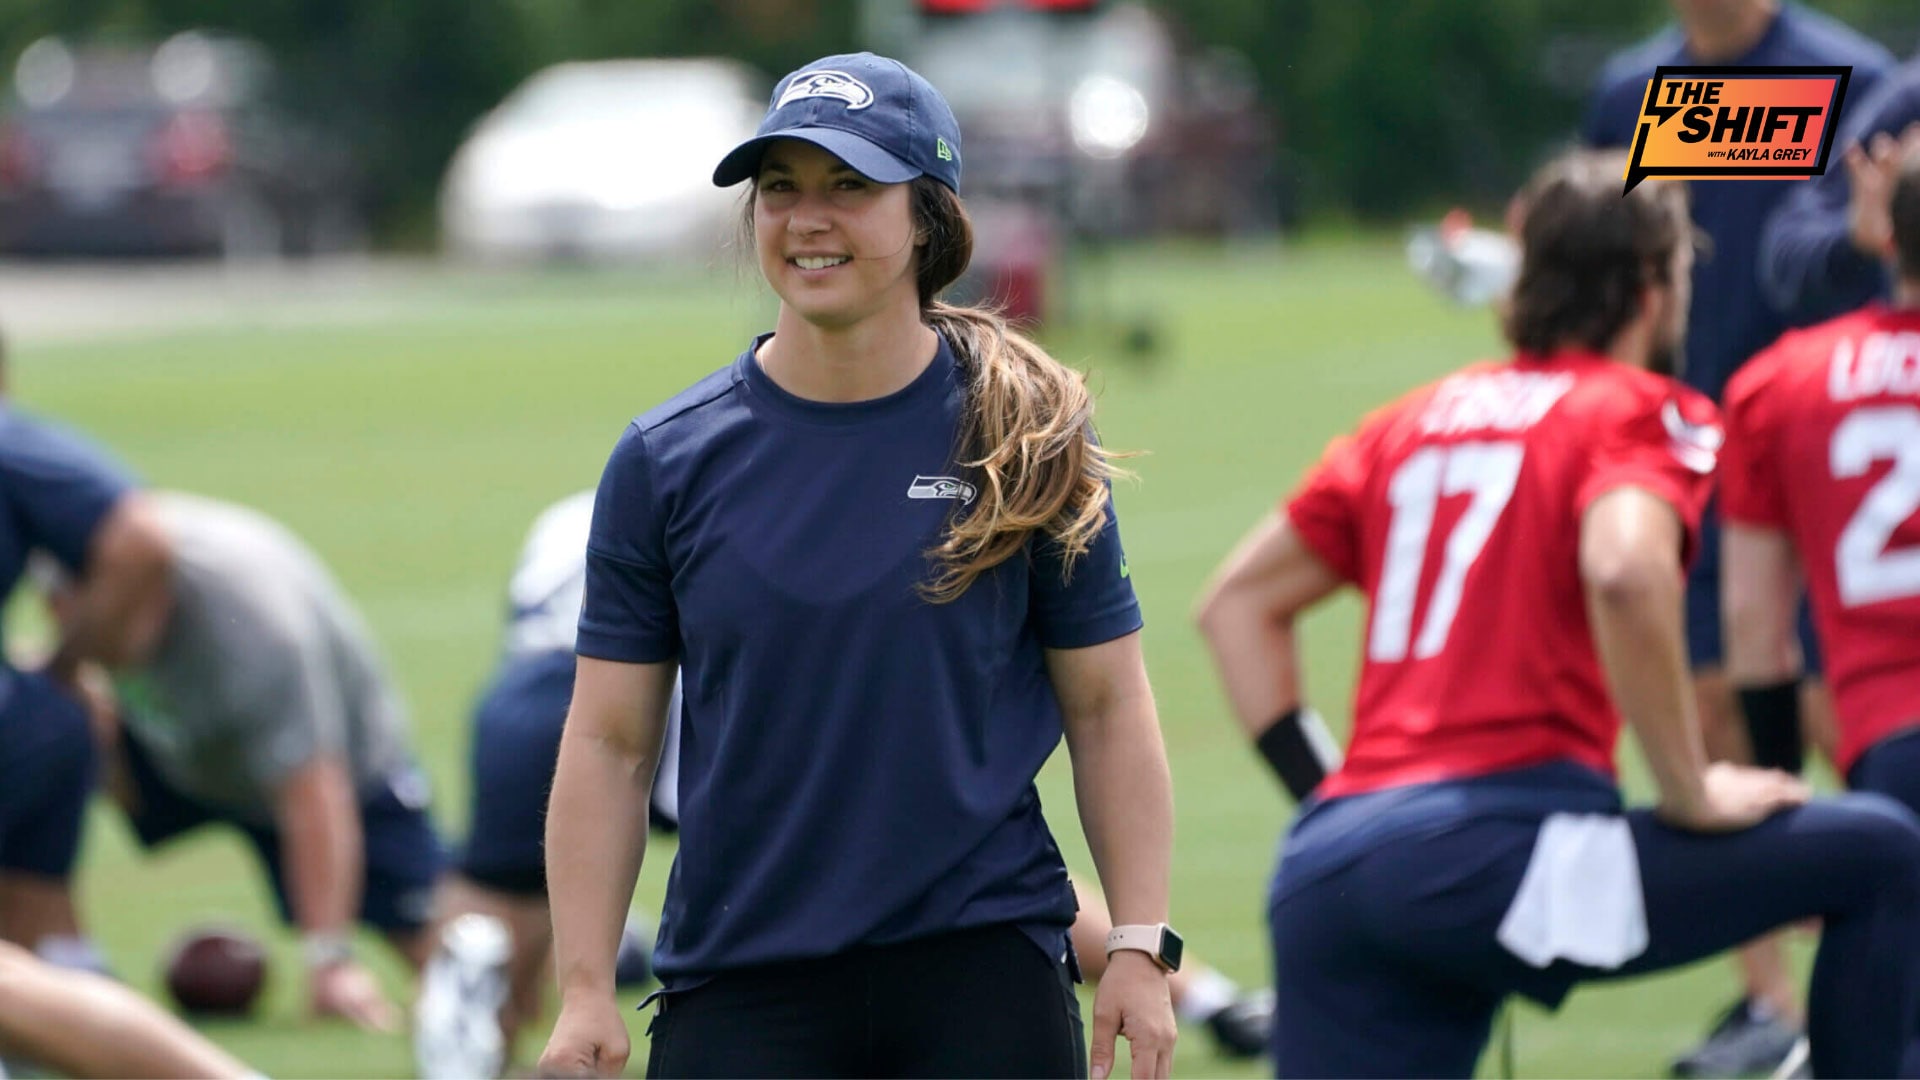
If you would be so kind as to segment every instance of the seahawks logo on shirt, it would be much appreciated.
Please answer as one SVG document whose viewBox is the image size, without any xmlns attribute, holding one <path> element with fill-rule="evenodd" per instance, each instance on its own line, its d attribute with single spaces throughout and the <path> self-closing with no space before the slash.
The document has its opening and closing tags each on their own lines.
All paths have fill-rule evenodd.
<svg viewBox="0 0 1920 1080">
<path fill-rule="evenodd" d="M 976 498 L 977 491 L 974 485 L 953 477 L 916 475 L 908 489 L 907 496 L 911 499 L 957 499 L 969 505 Z"/>
<path fill-rule="evenodd" d="M 798 75 L 781 95 L 775 106 L 776 110 L 796 101 L 820 97 L 835 98 L 844 101 L 850 111 L 868 108 L 876 98 L 865 82 L 837 70 L 819 70 Z"/>
<path fill-rule="evenodd" d="M 1696 473 L 1707 474 L 1714 470 L 1718 453 L 1725 441 L 1724 433 L 1719 426 L 1711 422 L 1693 423 L 1686 420 L 1681 413 L 1677 402 L 1669 399 L 1662 408 L 1661 420 L 1671 440 L 1670 448 L 1677 460 Z"/>
</svg>

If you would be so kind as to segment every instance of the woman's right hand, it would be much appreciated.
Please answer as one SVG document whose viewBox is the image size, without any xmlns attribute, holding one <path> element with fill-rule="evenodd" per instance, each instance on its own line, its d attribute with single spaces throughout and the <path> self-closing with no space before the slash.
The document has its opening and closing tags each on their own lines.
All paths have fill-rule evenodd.
<svg viewBox="0 0 1920 1080">
<path fill-rule="evenodd" d="M 624 1071 L 631 1049 L 631 1042 L 624 1016 L 616 1000 L 610 995 L 567 1000 L 563 1004 L 551 1037 L 538 1063 L 537 1074 L 542 1077 L 616 1077 Z"/>
<path fill-rule="evenodd" d="M 1751 827 L 1782 810 L 1805 803 L 1811 796 L 1810 788 L 1800 779 L 1779 770 L 1754 768 L 1723 762 L 1713 762 L 1701 773 L 1701 782 L 1693 797 L 1684 804 L 1672 799 L 1662 800 L 1655 813 L 1666 823 L 1680 829 L 1698 832 L 1729 832 Z"/>
</svg>

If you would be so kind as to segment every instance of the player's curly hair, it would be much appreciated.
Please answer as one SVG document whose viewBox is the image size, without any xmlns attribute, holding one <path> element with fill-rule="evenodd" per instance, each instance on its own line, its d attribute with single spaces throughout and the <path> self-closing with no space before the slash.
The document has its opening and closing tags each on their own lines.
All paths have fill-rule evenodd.
<svg viewBox="0 0 1920 1080">
<path fill-rule="evenodd" d="M 1505 319 L 1505 334 L 1517 349 L 1542 355 L 1571 344 L 1603 352 L 1637 312 L 1644 288 L 1668 284 L 1677 246 L 1694 241 L 1686 191 L 1682 184 L 1648 179 L 1624 195 L 1620 194 L 1626 157 L 1612 152 L 1581 150 L 1562 154 L 1539 170 L 1518 196 L 1519 236 L 1522 260 Z"/>
<path fill-rule="evenodd" d="M 1068 573 L 1103 529 L 1115 454 L 1099 445 L 1093 428 L 1093 400 L 1081 373 L 1057 361 L 992 309 L 949 304 L 936 298 L 967 269 L 975 247 L 972 223 L 958 195 L 939 182 L 923 176 L 911 184 L 912 215 L 922 243 L 916 283 L 924 321 L 947 339 L 967 382 L 967 408 L 958 437 L 956 460 L 980 493 L 972 505 L 957 504 L 941 541 L 930 553 L 939 565 L 939 573 L 921 589 L 936 604 L 956 600 L 983 574 L 1020 552 L 1037 531 L 1058 551 Z"/>
</svg>

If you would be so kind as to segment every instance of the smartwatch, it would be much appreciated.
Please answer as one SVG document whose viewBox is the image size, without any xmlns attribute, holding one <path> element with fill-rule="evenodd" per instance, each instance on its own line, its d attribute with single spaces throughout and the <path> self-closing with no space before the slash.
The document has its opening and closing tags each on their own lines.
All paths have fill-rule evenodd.
<svg viewBox="0 0 1920 1080">
<path fill-rule="evenodd" d="M 1106 937 L 1105 950 L 1108 955 L 1120 950 L 1132 950 L 1146 953 L 1163 971 L 1171 973 L 1180 969 L 1184 940 L 1166 923 L 1147 925 L 1115 926 Z"/>
</svg>

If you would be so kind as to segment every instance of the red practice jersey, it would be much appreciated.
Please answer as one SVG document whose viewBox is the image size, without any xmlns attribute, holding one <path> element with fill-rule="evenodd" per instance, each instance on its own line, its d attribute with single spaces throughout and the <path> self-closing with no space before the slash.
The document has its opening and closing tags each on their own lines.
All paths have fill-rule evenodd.
<svg viewBox="0 0 1920 1080">
<path fill-rule="evenodd" d="M 1469 777 L 1556 760 L 1571 760 L 1612 776 L 1619 724 L 1591 638 L 1579 565 L 1580 529 L 1585 509 L 1602 494 L 1629 485 L 1670 503 L 1685 523 L 1688 549 L 1694 545 L 1721 438 L 1713 403 L 1679 383 L 1587 353 L 1562 353 L 1473 366 L 1369 415 L 1354 436 L 1336 440 L 1287 505 L 1288 519 L 1312 550 L 1369 597 L 1365 655 L 1356 694 L 1352 740 L 1343 765 L 1321 788 L 1328 797 L 1406 784 Z"/>
<path fill-rule="evenodd" d="M 1785 531 L 1800 557 L 1840 726 L 1839 767 L 1845 772 L 1865 749 L 1897 730 L 1920 723 L 1920 313 L 1873 306 L 1812 328 L 1788 334 L 1744 366 L 1727 388 L 1728 443 L 1722 475 L 1723 513 L 1729 522 Z"/>
</svg>

